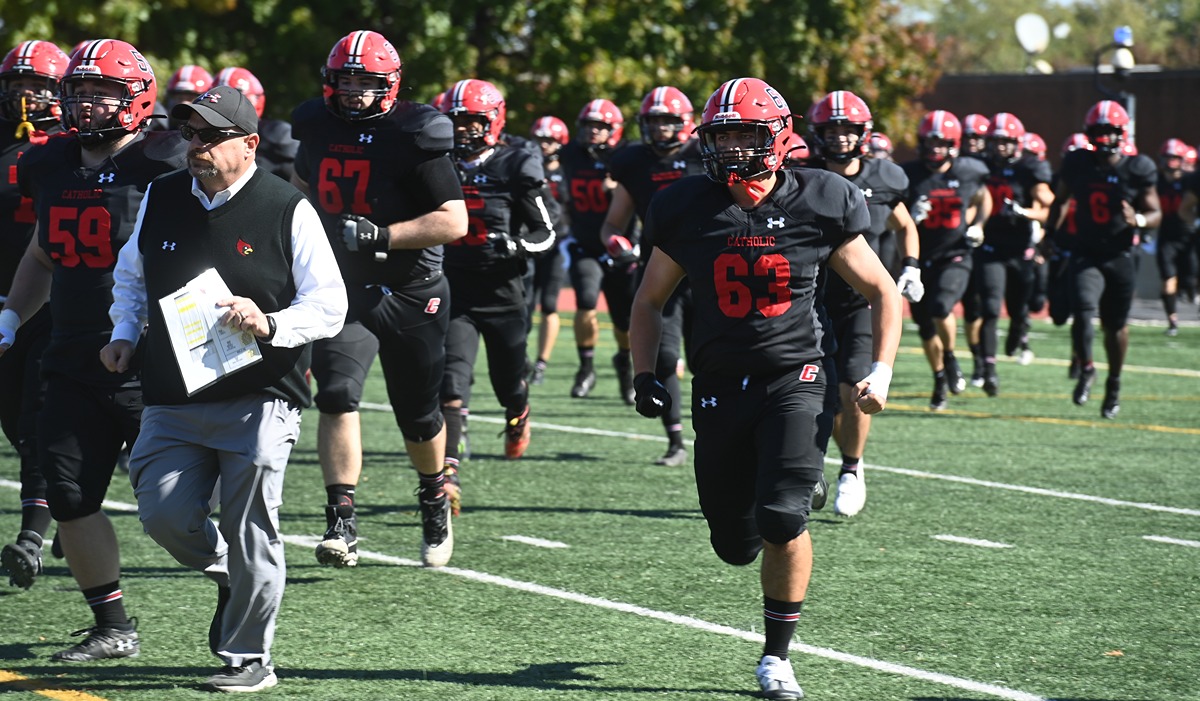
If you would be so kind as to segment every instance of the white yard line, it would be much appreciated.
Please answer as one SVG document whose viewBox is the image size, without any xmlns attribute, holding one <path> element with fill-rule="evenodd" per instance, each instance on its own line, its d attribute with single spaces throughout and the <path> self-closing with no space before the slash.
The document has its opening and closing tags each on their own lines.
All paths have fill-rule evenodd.
<svg viewBox="0 0 1200 701">
<path fill-rule="evenodd" d="M 560 542 L 533 537 L 518 535 L 501 536 L 502 540 L 510 541 L 538 547 L 555 549 L 570 548 L 568 544 Z"/>
<path fill-rule="evenodd" d="M 929 536 L 933 539 L 941 541 L 975 546 L 989 548 L 1004 549 L 1016 547 L 1013 545 L 986 540 L 969 538 L 945 534 Z"/>
<path fill-rule="evenodd" d="M 1162 536 L 1148 535 L 1144 535 L 1143 539 L 1150 541 L 1196 548 L 1200 548 L 1200 541 L 1186 540 Z"/>
</svg>

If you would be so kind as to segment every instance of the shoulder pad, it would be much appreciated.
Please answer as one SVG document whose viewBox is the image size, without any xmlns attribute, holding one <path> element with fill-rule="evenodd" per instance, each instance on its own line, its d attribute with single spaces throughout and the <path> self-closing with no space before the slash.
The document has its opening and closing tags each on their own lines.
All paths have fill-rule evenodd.
<svg viewBox="0 0 1200 701">
<path fill-rule="evenodd" d="M 909 177 L 905 170 L 895 163 L 890 161 L 879 159 L 871 159 L 867 162 L 875 163 L 880 181 L 899 192 L 904 192 L 908 187 L 909 181 Z"/>
<path fill-rule="evenodd" d="M 323 99 L 319 98 L 312 98 L 301 103 L 291 112 L 291 121 L 293 132 L 296 138 L 302 138 L 301 134 L 308 133 L 309 130 L 319 128 L 318 125 L 323 118 L 332 117 L 327 109 Z"/>
<path fill-rule="evenodd" d="M 415 145 L 422 150 L 438 153 L 447 153 L 453 149 L 453 125 L 450 118 L 428 105 L 411 102 L 403 102 L 398 105 L 389 117 L 399 131 L 413 135 Z"/>
<path fill-rule="evenodd" d="M 1142 154 L 1130 158 L 1129 171 L 1130 173 L 1140 178 L 1157 177 L 1157 166 L 1154 161 L 1149 156 Z"/>
<path fill-rule="evenodd" d="M 1034 180 L 1038 182 L 1049 183 L 1052 179 L 1052 172 L 1048 161 L 1030 160 L 1025 163 L 1030 171 Z"/>
<path fill-rule="evenodd" d="M 177 166 L 183 166 L 189 144 L 182 139 L 176 130 L 160 131 L 145 132 L 145 140 L 143 144 L 143 153 L 149 160 L 172 163 Z"/>
</svg>

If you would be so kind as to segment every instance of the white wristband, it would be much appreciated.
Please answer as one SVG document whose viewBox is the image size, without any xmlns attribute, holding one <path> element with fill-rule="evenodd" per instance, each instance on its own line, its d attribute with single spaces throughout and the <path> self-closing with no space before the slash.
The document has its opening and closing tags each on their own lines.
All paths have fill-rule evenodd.
<svg viewBox="0 0 1200 701">
<path fill-rule="evenodd" d="M 1144 229 L 1147 225 L 1147 221 L 1145 215 L 1139 212 L 1135 214 L 1135 224 L 1137 228 Z"/>
<path fill-rule="evenodd" d="M 867 393 L 874 394 L 882 400 L 886 400 L 893 374 L 892 368 L 887 364 L 880 362 L 873 362 L 870 368 L 870 373 L 862 380 L 868 383 Z"/>
<path fill-rule="evenodd" d="M 18 313 L 11 309 L 4 309 L 0 314 L 0 345 L 11 345 L 22 322 Z"/>
</svg>

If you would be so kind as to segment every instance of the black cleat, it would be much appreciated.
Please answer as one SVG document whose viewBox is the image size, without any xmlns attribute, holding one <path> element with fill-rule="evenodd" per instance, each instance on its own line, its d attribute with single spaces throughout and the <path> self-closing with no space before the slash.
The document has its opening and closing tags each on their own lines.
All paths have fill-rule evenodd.
<svg viewBox="0 0 1200 701">
<path fill-rule="evenodd" d="M 55 662 L 85 662 L 106 659 L 134 657 L 140 653 L 140 643 L 136 628 L 136 619 L 130 619 L 132 627 L 128 630 L 104 627 L 95 627 L 79 630 L 72 633 L 72 637 L 87 636 L 83 641 L 67 649 L 54 653 L 50 659 Z"/>
<path fill-rule="evenodd" d="M 999 387 L 999 381 L 997 372 L 994 364 L 989 363 L 985 367 L 983 375 L 983 389 L 988 397 L 994 397 L 998 395 Z"/>
<path fill-rule="evenodd" d="M 661 457 L 654 461 L 654 465 L 669 466 L 679 466 L 684 464 L 687 460 L 688 454 L 683 445 L 674 445 L 669 447 L 666 453 Z"/>
<path fill-rule="evenodd" d="M 935 374 L 934 379 L 935 379 L 934 388 L 931 397 L 929 407 L 931 411 L 940 411 L 946 408 L 947 402 L 948 384 L 944 373 L 941 375 Z"/>
<path fill-rule="evenodd" d="M 1078 380 L 1074 389 L 1072 398 L 1074 403 L 1081 406 L 1087 403 L 1090 397 L 1091 388 L 1095 378 L 1096 373 L 1095 366 L 1090 367 L 1084 367 L 1080 369 Z"/>
<path fill-rule="evenodd" d="M 254 692 L 276 686 L 278 680 L 272 667 L 264 667 L 260 661 L 256 659 L 243 666 L 226 666 L 220 671 L 206 680 L 200 687 L 205 690 L 216 692 Z"/>
<path fill-rule="evenodd" d="M 34 531 L 24 530 L 19 533 L 16 543 L 5 545 L 0 552 L 0 563 L 9 576 L 9 583 L 13 586 L 28 590 L 43 571 L 42 556 L 42 547 L 43 541 L 40 535 Z"/>
<path fill-rule="evenodd" d="M 619 391 L 622 399 L 626 405 L 633 406 L 636 402 L 636 398 L 633 380 L 632 362 L 628 352 L 619 352 L 612 357 L 613 365 L 616 371 L 619 384 Z"/>
<path fill-rule="evenodd" d="M 577 373 L 570 393 L 572 398 L 583 398 L 587 396 L 594 387 L 597 379 L 594 371 L 581 368 Z"/>
<path fill-rule="evenodd" d="M 529 375 L 528 380 L 529 384 L 534 386 L 544 384 L 545 378 L 546 364 L 540 361 L 538 361 L 533 367 Z"/>
<path fill-rule="evenodd" d="M 443 488 L 434 488 L 418 487 L 417 493 L 422 521 L 422 536 L 421 555 L 423 564 L 427 567 L 439 567 L 447 565 L 453 553 L 454 543 L 449 500 Z"/>
<path fill-rule="evenodd" d="M 344 518 L 336 515 L 336 506 L 326 506 L 326 514 L 329 525 L 323 539 L 317 546 L 315 550 L 316 559 L 320 564 L 337 568 L 356 567 L 358 558 L 357 551 L 357 539 L 356 516 L 352 515 Z"/>
<path fill-rule="evenodd" d="M 953 352 L 945 352 L 943 355 L 944 366 L 948 380 L 948 387 L 951 393 L 957 395 L 966 389 L 966 380 L 964 376 Z"/>
<path fill-rule="evenodd" d="M 1115 419 L 1120 409 L 1119 399 L 1120 387 L 1120 378 L 1109 377 L 1106 382 L 1105 393 L 1101 409 L 1101 417 L 1107 419 Z"/>
<path fill-rule="evenodd" d="M 812 494 L 811 505 L 811 511 L 817 511 L 823 509 L 826 504 L 828 496 L 828 483 L 822 472 L 818 482 L 814 487 Z"/>
</svg>

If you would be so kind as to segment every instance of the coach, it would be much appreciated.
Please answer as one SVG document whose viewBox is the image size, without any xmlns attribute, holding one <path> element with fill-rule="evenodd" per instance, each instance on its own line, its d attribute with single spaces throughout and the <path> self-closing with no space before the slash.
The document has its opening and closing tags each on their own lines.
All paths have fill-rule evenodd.
<svg viewBox="0 0 1200 701">
<path fill-rule="evenodd" d="M 114 302 L 110 312 L 115 328 L 100 357 L 109 371 L 120 371 L 130 362 L 142 326 L 149 321 L 145 339 L 143 426 L 131 457 L 130 474 L 145 530 L 181 563 L 203 572 L 218 583 L 218 608 L 209 632 L 211 650 L 227 664 L 203 685 L 213 691 L 257 691 L 277 683 L 269 655 L 285 579 L 284 555 L 278 520 L 285 466 L 298 435 L 301 408 L 311 404 L 306 378 L 311 340 L 335 335 L 342 327 L 347 308 L 346 289 L 314 207 L 293 186 L 255 167 L 258 121 L 253 105 L 236 89 L 222 85 L 171 111 L 188 143 L 187 169 L 161 177 L 147 191 L 131 241 L 122 249 L 115 272 Z M 263 359 L 188 397 L 157 302 L 209 268 L 215 268 L 235 295 L 219 301 L 222 323 L 257 336 Z M 209 503 L 219 476 L 220 526 L 209 520 Z"/>
</svg>

